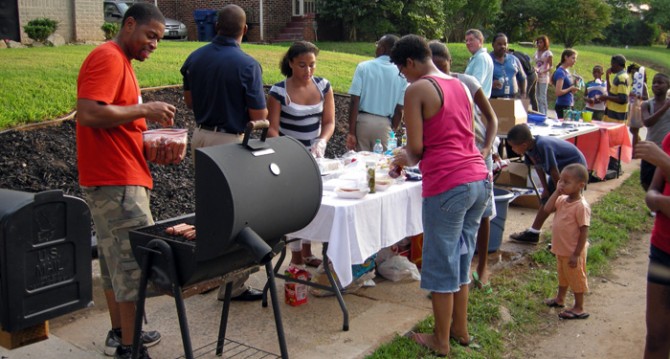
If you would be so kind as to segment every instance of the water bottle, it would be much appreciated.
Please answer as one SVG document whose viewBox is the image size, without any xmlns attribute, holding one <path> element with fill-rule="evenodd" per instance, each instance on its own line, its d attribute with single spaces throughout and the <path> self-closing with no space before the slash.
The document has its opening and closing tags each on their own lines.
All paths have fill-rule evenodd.
<svg viewBox="0 0 670 359">
<path fill-rule="evenodd" d="M 389 137 L 387 141 L 387 150 L 384 154 L 391 156 L 393 155 L 393 151 L 397 146 L 397 140 L 395 136 L 395 132 L 392 130 L 390 131 L 389 132 Z"/>
<path fill-rule="evenodd" d="M 383 152 L 383 147 L 380 139 L 376 139 L 375 142 L 375 144 L 373 148 L 373 152 L 377 154 L 382 154 Z"/>
<path fill-rule="evenodd" d="M 504 93 L 506 95 L 510 95 L 511 93 L 511 86 L 510 81 L 507 76 L 505 76 L 503 81 Z"/>
<path fill-rule="evenodd" d="M 407 145 L 407 134 L 406 129 L 407 128 L 403 127 L 403 133 L 401 139 L 401 146 L 404 147 Z"/>
</svg>

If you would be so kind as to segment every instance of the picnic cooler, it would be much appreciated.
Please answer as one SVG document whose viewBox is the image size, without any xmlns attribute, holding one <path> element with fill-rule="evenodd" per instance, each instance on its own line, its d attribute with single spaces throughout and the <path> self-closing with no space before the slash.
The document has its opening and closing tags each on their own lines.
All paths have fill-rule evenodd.
<svg viewBox="0 0 670 359">
<path fill-rule="evenodd" d="M 311 222 L 320 207 L 322 194 L 322 184 L 318 167 L 313 157 L 299 141 L 287 136 L 266 139 L 269 121 L 251 121 L 246 129 L 243 142 L 202 148 L 195 150 L 195 213 L 159 222 L 152 226 L 140 228 L 129 233 L 134 254 L 143 269 L 137 308 L 135 342 L 138 343 L 142 320 L 141 315 L 146 295 L 146 286 L 149 279 L 160 288 L 171 292 L 177 302 L 186 358 L 193 357 L 181 294 L 181 287 L 263 265 L 266 269 L 282 356 L 288 358 L 274 281 L 271 259 L 282 244 L 281 238 L 286 234 L 299 230 Z M 228 282 L 217 344 L 217 355 L 222 354 L 232 283 Z M 182 236 L 167 234 L 165 229 L 181 223 L 193 224 L 197 233 L 196 239 L 188 240 Z M 261 139 L 251 139 L 251 132 L 262 129 Z"/>
</svg>

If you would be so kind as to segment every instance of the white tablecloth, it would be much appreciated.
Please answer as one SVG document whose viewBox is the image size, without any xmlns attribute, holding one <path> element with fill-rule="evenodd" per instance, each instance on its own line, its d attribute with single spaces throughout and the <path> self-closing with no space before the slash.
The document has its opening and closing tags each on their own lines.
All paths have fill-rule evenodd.
<svg viewBox="0 0 670 359">
<path fill-rule="evenodd" d="M 288 235 L 288 237 L 305 239 L 317 242 L 328 243 L 327 253 L 342 286 L 346 286 L 352 282 L 352 264 L 361 264 L 369 257 L 381 249 L 392 245 L 405 237 L 423 233 L 422 220 L 421 182 L 406 182 L 401 184 L 394 184 L 385 191 L 379 191 L 373 194 L 367 194 L 363 199 L 345 199 L 337 197 L 335 193 L 324 189 L 322 203 L 316 216 L 310 224 L 304 228 Z"/>
</svg>

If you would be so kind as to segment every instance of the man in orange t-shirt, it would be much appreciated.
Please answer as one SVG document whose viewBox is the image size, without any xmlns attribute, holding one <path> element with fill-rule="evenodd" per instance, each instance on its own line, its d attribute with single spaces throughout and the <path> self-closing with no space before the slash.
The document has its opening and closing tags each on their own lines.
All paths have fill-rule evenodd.
<svg viewBox="0 0 670 359">
<path fill-rule="evenodd" d="M 163 126 L 173 126 L 175 106 L 162 102 L 142 103 L 140 90 L 130 60 L 144 61 L 155 49 L 164 32 L 165 20 L 161 13 L 154 5 L 143 3 L 131 6 L 125 13 L 120 30 L 116 38 L 94 49 L 81 66 L 77 84 L 77 144 L 79 180 L 85 198 L 90 208 L 96 230 L 103 288 L 108 306 L 112 328 L 108 333 L 105 345 L 105 354 L 117 358 L 131 358 L 135 310 L 141 272 L 131 251 L 128 236 L 129 230 L 141 226 L 154 224 L 149 205 L 149 192 L 153 185 L 151 175 L 144 156 L 142 136 L 147 127 L 146 120 L 159 123 Z M 159 343 L 161 336 L 157 331 L 142 332 L 140 358 L 150 358 L 145 347 Z"/>
</svg>

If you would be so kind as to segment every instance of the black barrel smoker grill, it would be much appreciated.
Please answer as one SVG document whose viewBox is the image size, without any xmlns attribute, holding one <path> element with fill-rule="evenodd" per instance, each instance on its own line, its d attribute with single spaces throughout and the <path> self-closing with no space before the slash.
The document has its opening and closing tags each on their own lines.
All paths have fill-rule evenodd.
<svg viewBox="0 0 670 359">
<path fill-rule="evenodd" d="M 283 235 L 303 228 L 315 217 L 321 202 L 322 184 L 318 167 L 314 159 L 301 143 L 290 137 L 266 138 L 268 121 L 254 121 L 247 126 L 242 143 L 215 146 L 197 149 L 195 153 L 196 173 L 195 183 L 196 213 L 159 222 L 130 232 L 131 245 L 142 270 L 135 322 L 133 357 L 137 357 L 148 280 L 174 296 L 186 359 L 194 358 L 182 295 L 182 287 L 264 264 L 267 273 L 276 327 L 282 358 L 288 358 L 271 259 L 282 244 Z M 228 283 L 222 311 L 215 353 L 222 356 L 232 283 Z M 182 237 L 167 235 L 164 229 L 180 223 L 195 224 L 197 239 L 189 242 Z M 251 139 L 250 134 L 257 129 L 263 129 L 261 139 Z"/>
</svg>

